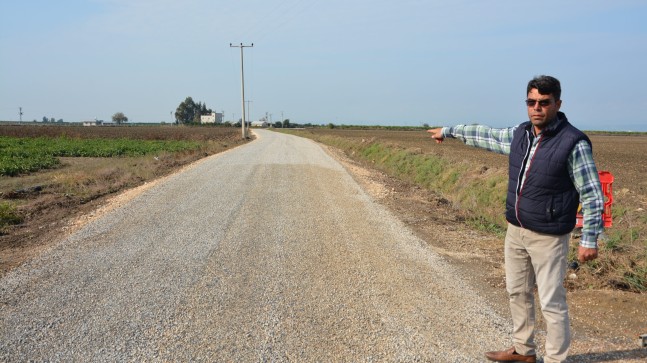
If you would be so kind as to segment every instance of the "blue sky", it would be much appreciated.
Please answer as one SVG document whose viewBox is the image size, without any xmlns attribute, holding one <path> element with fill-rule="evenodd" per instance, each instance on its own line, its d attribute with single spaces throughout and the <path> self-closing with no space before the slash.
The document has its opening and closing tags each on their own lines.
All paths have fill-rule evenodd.
<svg viewBox="0 0 647 363">
<path fill-rule="evenodd" d="M 238 0 L 234 1 L 172 0 L 1 0 L 0 5 L 0 120 L 18 120 L 18 107 L 23 107 L 23 120 L 41 120 L 43 116 L 70 121 L 97 119 L 110 120 L 114 112 L 124 112 L 131 122 L 171 121 L 171 112 L 188 96 L 224 114 L 227 120 L 241 117 L 240 50 L 228 44 L 254 43 L 254 48 L 245 48 L 245 89 L 252 120 L 271 113 L 273 122 L 283 117 L 295 122 L 384 125 L 445 125 L 461 123 L 484 123 L 498 128 L 526 121 L 525 88 L 529 79 L 538 74 L 551 74 L 562 81 L 562 109 L 576 126 L 586 130 L 624 130 L 647 131 L 647 97 L 643 87 L 647 82 L 647 1 L 559 1 L 525 2 L 514 0 L 491 1 L 379 0 Z"/>
</svg>

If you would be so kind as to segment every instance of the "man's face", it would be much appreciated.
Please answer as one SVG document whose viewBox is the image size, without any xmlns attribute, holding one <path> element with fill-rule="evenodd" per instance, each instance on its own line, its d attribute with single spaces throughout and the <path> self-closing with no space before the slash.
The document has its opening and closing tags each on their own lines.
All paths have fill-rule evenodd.
<svg viewBox="0 0 647 363">
<path fill-rule="evenodd" d="M 561 106 L 561 100 L 555 102 L 554 95 L 543 95 L 535 88 L 530 90 L 527 96 L 527 101 L 537 101 L 532 105 L 527 105 L 529 119 L 534 126 L 536 131 L 540 131 L 552 122 L 557 117 L 557 113 Z"/>
</svg>

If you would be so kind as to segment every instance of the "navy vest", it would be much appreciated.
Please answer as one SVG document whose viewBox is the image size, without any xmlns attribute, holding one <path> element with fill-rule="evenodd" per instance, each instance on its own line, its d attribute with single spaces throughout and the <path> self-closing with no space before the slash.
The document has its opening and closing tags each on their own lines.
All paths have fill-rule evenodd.
<svg viewBox="0 0 647 363">
<path fill-rule="evenodd" d="M 591 144 L 587 136 L 569 123 L 565 115 L 559 111 L 557 119 L 541 132 L 539 144 L 532 159 L 528 156 L 534 139 L 533 126 L 529 121 L 521 124 L 514 132 L 509 158 L 509 179 L 506 203 L 506 220 L 512 224 L 540 233 L 559 235 L 571 232 L 576 225 L 576 215 L 579 204 L 579 194 L 573 184 L 568 171 L 568 159 L 574 147 L 579 141 L 584 140 Z M 530 164 L 526 178 L 521 186 L 523 171 L 528 163 Z"/>
</svg>

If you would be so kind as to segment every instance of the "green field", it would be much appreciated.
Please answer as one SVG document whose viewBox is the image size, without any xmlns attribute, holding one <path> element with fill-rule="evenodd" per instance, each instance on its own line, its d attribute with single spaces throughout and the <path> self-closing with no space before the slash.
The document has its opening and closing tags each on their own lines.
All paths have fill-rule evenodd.
<svg viewBox="0 0 647 363">
<path fill-rule="evenodd" d="M 55 168 L 60 165 L 59 157 L 107 157 L 138 156 L 154 154 L 162 152 L 175 152 L 200 149 L 201 144 L 195 141 L 177 140 L 138 140 L 122 138 L 118 139 L 103 138 L 93 139 L 82 139 L 66 137 L 48 137 L 26 138 L 0 136 L 0 175 L 13 176 L 45 169 Z"/>
</svg>

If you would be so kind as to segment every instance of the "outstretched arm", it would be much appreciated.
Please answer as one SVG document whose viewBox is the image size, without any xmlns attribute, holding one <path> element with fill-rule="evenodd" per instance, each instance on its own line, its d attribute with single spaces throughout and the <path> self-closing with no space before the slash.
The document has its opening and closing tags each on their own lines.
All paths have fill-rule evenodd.
<svg viewBox="0 0 647 363">
<path fill-rule="evenodd" d="M 437 143 L 441 143 L 447 137 L 456 138 L 461 140 L 467 145 L 476 147 L 503 154 L 509 154 L 513 135 L 517 127 L 497 129 L 482 125 L 458 125 L 451 127 L 446 127 L 430 129 L 427 131 L 430 135 Z"/>
</svg>

